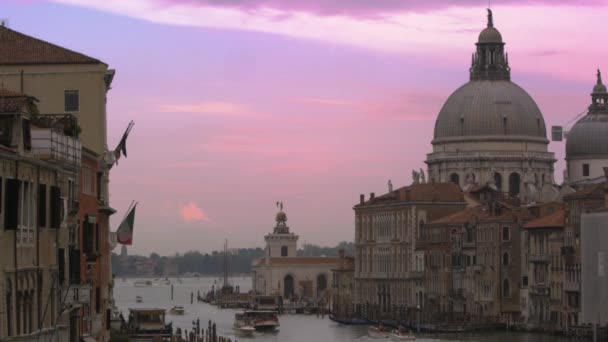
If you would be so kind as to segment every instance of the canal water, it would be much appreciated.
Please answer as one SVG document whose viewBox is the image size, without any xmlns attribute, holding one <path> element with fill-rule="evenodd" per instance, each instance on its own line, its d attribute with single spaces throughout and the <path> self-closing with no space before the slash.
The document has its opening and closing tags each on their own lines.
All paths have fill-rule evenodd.
<svg viewBox="0 0 608 342">
<path fill-rule="evenodd" d="M 197 303 L 196 298 L 197 291 L 204 293 L 210 290 L 215 283 L 222 284 L 218 278 L 206 277 L 199 278 L 182 278 L 181 283 L 175 278 L 170 279 L 174 286 L 174 299 L 171 301 L 171 286 L 158 284 L 148 287 L 134 287 L 134 281 L 142 279 L 115 279 L 114 295 L 116 303 L 126 319 L 128 315 L 128 308 L 163 308 L 168 310 L 176 305 L 183 306 L 186 314 L 179 316 L 167 314 L 166 318 L 167 322 L 172 321 L 174 329 L 178 327 L 190 331 L 192 327 L 193 320 L 200 319 L 202 327 L 206 328 L 209 320 L 216 322 L 219 335 L 238 339 L 240 341 L 317 342 L 378 341 L 366 337 L 367 328 L 359 326 L 343 326 L 329 320 L 327 316 L 321 318 L 314 315 L 280 315 L 280 328 L 278 332 L 272 333 L 258 334 L 251 338 L 235 337 L 232 326 L 235 310 L 231 309 L 219 309 L 206 303 Z M 575 341 L 565 338 L 536 334 L 503 332 L 496 333 L 445 335 L 419 335 L 417 340 L 422 342 L 431 341 L 439 342 L 445 341 L 512 342 L 564 342 Z M 251 287 L 251 278 L 247 277 L 231 278 L 231 284 L 240 287 L 241 292 L 247 292 Z M 136 296 L 143 297 L 143 303 L 136 303 Z M 190 293 L 194 293 L 194 299 L 192 305 L 190 301 Z"/>
</svg>

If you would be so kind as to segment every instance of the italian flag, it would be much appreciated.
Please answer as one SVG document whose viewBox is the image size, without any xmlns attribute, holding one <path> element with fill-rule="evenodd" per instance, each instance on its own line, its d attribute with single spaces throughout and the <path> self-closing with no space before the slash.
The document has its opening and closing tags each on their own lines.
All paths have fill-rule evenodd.
<svg viewBox="0 0 608 342">
<path fill-rule="evenodd" d="M 131 206 L 131 209 L 125 217 L 121 223 L 117 230 L 117 242 L 121 244 L 128 245 L 132 245 L 133 234 L 135 211 L 137 203 Z"/>
</svg>

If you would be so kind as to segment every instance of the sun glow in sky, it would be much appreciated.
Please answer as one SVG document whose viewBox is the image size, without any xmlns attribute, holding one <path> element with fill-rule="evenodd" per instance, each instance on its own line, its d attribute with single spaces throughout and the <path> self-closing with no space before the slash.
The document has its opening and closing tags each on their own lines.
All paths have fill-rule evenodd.
<svg viewBox="0 0 608 342">
<path fill-rule="evenodd" d="M 108 100 L 109 139 L 113 148 L 130 119 L 136 123 L 127 143 L 129 156 L 111 172 L 111 204 L 120 212 L 113 217 L 114 230 L 131 200 L 139 200 L 132 253 L 171 254 L 193 249 L 207 251 L 220 248 L 225 237 L 232 247 L 263 246 L 263 236 L 273 228 L 276 200 L 284 201 L 291 229 L 300 236 L 300 240 L 327 246 L 355 238 L 353 207 L 361 193 L 385 193 L 389 178 L 397 188 L 411 183 L 411 169 L 426 169 L 424 158 L 431 150 L 434 121 L 446 97 L 468 80 L 468 68 L 478 33 L 485 27 L 487 1 L 307 0 L 175 0 L 54 0 L 9 1 L 0 3 L 0 14 L 14 30 L 99 58 L 117 71 Z M 602 1 L 493 1 L 494 24 L 502 33 L 512 70 L 512 80 L 528 91 L 542 110 L 547 126 L 564 124 L 587 107 L 597 67 L 608 70 L 608 47 L 602 41 L 608 7 Z M 562 182 L 564 143 L 551 143 L 549 149 L 557 156 L 556 181 Z"/>
</svg>

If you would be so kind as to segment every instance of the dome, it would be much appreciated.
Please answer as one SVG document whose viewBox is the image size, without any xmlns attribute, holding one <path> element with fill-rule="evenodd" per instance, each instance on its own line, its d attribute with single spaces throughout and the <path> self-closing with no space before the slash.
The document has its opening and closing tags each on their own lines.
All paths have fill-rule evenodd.
<svg viewBox="0 0 608 342">
<path fill-rule="evenodd" d="M 600 83 L 601 84 L 596 84 L 593 89 L 593 93 L 595 94 L 606 93 L 607 91 L 607 89 L 605 85 Z"/>
<path fill-rule="evenodd" d="M 547 142 L 545 123 L 541 112 L 536 103 L 525 90 L 508 80 L 473 80 L 460 87 L 447 99 L 440 112 L 436 121 L 434 135 L 434 142 L 448 138 L 477 137 L 487 140 L 488 136 L 504 137 L 509 136 L 526 137 Z"/>
<path fill-rule="evenodd" d="M 282 211 L 281 211 L 276 214 L 276 221 L 280 223 L 283 223 L 287 221 L 287 217 L 285 213 Z"/>
<path fill-rule="evenodd" d="M 566 141 L 566 159 L 575 159 L 578 157 L 608 157 L 608 114 L 588 114 L 579 120 L 568 133 Z"/>
<path fill-rule="evenodd" d="M 580 157 L 591 158 L 608 158 L 608 94 L 601 78 L 601 73 L 599 69 L 597 72 L 597 81 L 591 94 L 592 102 L 589 108 L 589 112 L 583 117 L 572 127 L 567 136 L 566 143 L 566 159 L 576 159 Z"/>
<path fill-rule="evenodd" d="M 481 31 L 478 39 L 478 43 L 502 43 L 502 37 L 500 33 L 496 28 L 492 27 L 488 27 Z"/>
</svg>

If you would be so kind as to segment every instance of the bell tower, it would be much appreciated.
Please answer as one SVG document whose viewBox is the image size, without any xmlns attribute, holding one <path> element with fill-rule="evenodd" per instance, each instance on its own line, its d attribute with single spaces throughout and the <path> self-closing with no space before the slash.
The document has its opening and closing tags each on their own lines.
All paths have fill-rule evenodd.
<svg viewBox="0 0 608 342">
<path fill-rule="evenodd" d="M 274 258 L 283 257 L 296 257 L 298 235 L 290 233 L 289 226 L 286 225 L 287 217 L 283 209 L 283 202 L 277 202 L 277 207 L 279 210 L 275 217 L 276 223 L 272 233 L 265 236 L 266 246 L 266 257 Z"/>
</svg>

